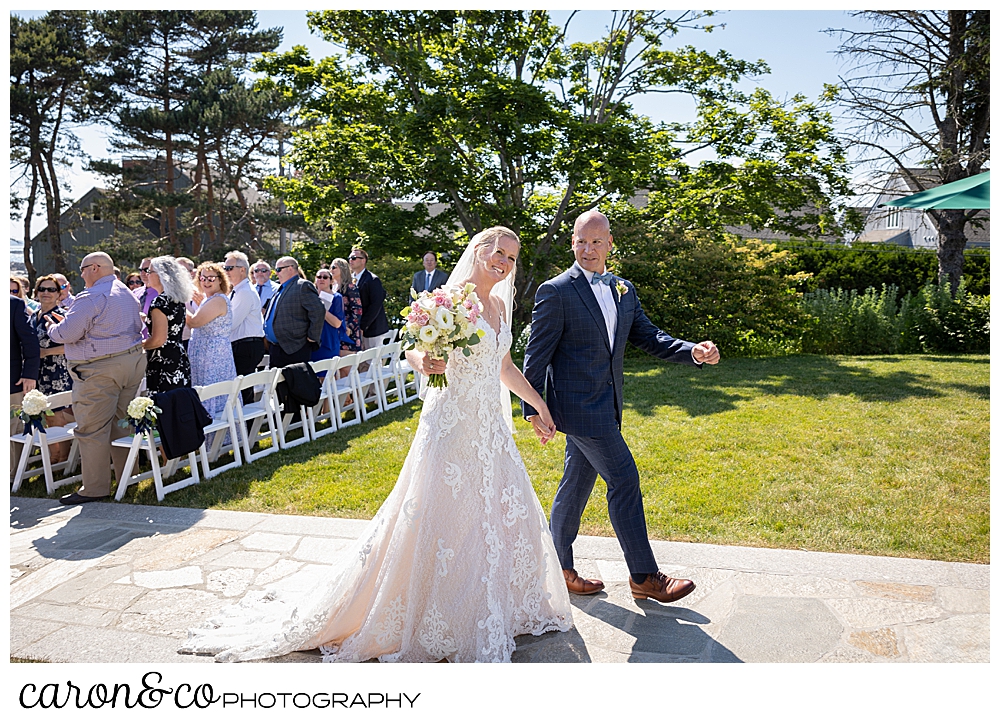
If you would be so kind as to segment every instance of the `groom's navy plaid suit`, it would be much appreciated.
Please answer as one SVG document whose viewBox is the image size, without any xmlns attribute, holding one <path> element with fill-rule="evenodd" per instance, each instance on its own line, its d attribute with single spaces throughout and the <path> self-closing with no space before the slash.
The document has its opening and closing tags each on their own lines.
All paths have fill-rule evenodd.
<svg viewBox="0 0 1000 723">
<path fill-rule="evenodd" d="M 583 270 L 575 263 L 569 270 L 541 285 L 536 293 L 530 336 L 524 359 L 524 376 L 546 401 L 558 430 L 566 435 L 565 469 L 552 506 L 551 525 L 555 546 L 563 569 L 573 569 L 572 544 L 578 533 L 581 516 L 599 473 L 606 482 L 609 516 L 622 548 L 631 574 L 656 573 L 658 567 L 648 541 L 637 467 L 620 431 L 622 415 L 623 356 L 626 341 L 663 360 L 699 366 L 690 355 L 694 343 L 675 339 L 654 326 L 643 312 L 632 284 L 616 278 L 611 288 L 617 309 L 617 327 L 612 348 L 603 314 Z M 535 410 L 522 402 L 525 417 L 535 414 Z M 628 290 L 621 295 L 616 286 L 621 282 Z"/>
</svg>

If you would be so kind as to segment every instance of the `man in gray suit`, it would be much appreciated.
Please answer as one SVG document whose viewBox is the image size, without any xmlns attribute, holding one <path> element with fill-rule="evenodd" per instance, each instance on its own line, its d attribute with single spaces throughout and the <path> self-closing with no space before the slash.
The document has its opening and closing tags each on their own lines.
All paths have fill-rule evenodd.
<svg viewBox="0 0 1000 723">
<path fill-rule="evenodd" d="M 415 273 L 410 287 L 418 293 L 425 291 L 433 291 L 444 285 L 448 277 L 446 273 L 437 268 L 437 257 L 434 251 L 427 251 L 423 257 L 423 262 L 424 270 Z"/>
<path fill-rule="evenodd" d="M 314 285 L 300 276 L 299 265 L 294 258 L 285 256 L 277 260 L 275 267 L 280 286 L 264 312 L 264 332 L 268 343 L 269 367 L 283 367 L 291 364 L 309 361 L 312 351 L 318 348 L 325 317 L 325 308 Z"/>
</svg>

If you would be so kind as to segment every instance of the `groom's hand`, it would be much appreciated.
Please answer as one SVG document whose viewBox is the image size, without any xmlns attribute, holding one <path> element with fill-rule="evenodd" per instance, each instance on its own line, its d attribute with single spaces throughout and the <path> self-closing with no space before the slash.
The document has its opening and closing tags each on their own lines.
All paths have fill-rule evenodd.
<svg viewBox="0 0 1000 723">
<path fill-rule="evenodd" d="M 692 357 L 695 362 L 709 364 L 717 364 L 720 359 L 720 352 L 714 343 L 710 341 L 704 341 L 692 347 Z"/>
</svg>

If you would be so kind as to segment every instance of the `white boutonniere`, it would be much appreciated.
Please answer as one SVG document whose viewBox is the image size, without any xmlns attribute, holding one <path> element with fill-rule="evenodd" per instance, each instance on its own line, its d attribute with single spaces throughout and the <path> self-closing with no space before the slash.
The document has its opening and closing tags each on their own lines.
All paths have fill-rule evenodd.
<svg viewBox="0 0 1000 723">
<path fill-rule="evenodd" d="M 624 295 L 628 293 L 628 288 L 622 280 L 618 279 L 616 281 L 616 287 L 620 301 Z"/>
</svg>

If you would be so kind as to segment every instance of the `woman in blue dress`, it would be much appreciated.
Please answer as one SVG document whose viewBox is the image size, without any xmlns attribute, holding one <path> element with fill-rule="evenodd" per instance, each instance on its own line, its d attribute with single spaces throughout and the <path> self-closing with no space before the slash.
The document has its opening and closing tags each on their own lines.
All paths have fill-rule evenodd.
<svg viewBox="0 0 1000 723">
<path fill-rule="evenodd" d="M 191 381 L 193 386 L 203 386 L 223 381 L 231 381 L 237 377 L 230 339 L 233 316 L 228 296 L 230 289 L 229 280 L 220 264 L 207 262 L 200 265 L 196 272 L 196 280 L 205 297 L 194 314 L 186 313 L 186 323 L 192 330 L 188 348 L 191 370 Z M 202 402 L 214 420 L 220 417 L 225 407 L 226 396 L 218 396 Z"/>
<path fill-rule="evenodd" d="M 325 320 L 320 343 L 320 348 L 314 351 L 311 356 L 311 361 L 319 361 L 339 356 L 342 344 L 349 339 L 346 332 L 344 304 L 342 295 L 334 290 L 333 283 L 333 274 L 329 268 L 323 267 L 317 272 L 314 282 L 326 309 Z"/>
</svg>

